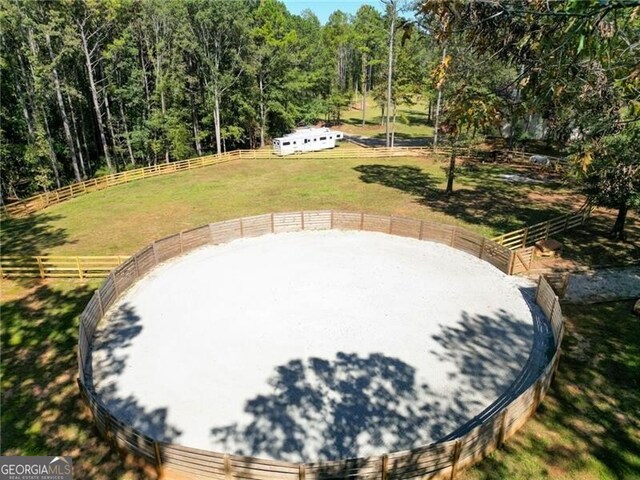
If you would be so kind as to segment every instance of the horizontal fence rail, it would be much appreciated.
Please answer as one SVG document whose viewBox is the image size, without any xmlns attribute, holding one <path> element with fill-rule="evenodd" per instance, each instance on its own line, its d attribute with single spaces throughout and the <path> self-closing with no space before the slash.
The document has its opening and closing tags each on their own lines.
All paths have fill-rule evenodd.
<svg viewBox="0 0 640 480">
<path fill-rule="evenodd" d="M 211 155 L 134 169 L 98 177 L 68 185 L 54 190 L 29 197 L 25 199 L 3 205 L 1 209 L 3 213 L 14 216 L 28 215 L 48 207 L 85 194 L 138 180 L 190 170 L 241 159 L 250 159 L 261 160 L 283 158 L 268 150 L 236 150 L 216 155 Z M 451 153 L 451 147 L 439 147 L 435 150 L 430 147 L 381 147 L 377 148 L 342 148 L 292 154 L 286 158 L 321 159 L 344 158 L 381 158 L 438 155 L 447 155 Z M 516 162 L 525 162 L 532 154 L 522 152 L 500 151 L 501 154 Z M 461 157 L 468 156 L 472 157 L 478 155 L 479 151 L 460 149 L 459 153 Z"/>
<path fill-rule="evenodd" d="M 45 208 L 88 193 L 138 180 L 190 170 L 241 159 L 253 159 L 260 160 L 282 158 L 267 150 L 236 150 L 230 152 L 144 167 L 94 178 L 85 181 L 74 183 L 58 189 L 43 193 L 15 202 L 3 205 L 2 210 L 6 214 L 17 216 L 30 214 Z M 293 155 L 297 157 L 312 159 L 347 158 L 381 158 L 399 156 L 418 156 L 430 153 L 430 149 L 410 148 L 381 148 L 372 150 L 354 149 L 344 149 L 326 150 Z"/>
<path fill-rule="evenodd" d="M 547 392 L 558 363 L 564 326 L 558 298 L 545 279 L 541 277 L 536 294 L 536 300 L 548 319 L 554 341 L 554 351 L 541 373 L 514 399 L 485 415 L 467 432 L 453 439 L 409 450 L 371 457 L 312 463 L 293 463 L 207 451 L 159 441 L 139 431 L 111 414 L 95 391 L 91 371 L 91 345 L 98 326 L 111 306 L 124 291 L 158 264 L 203 245 L 226 243 L 235 239 L 274 233 L 307 230 L 359 230 L 380 232 L 441 243 L 477 256 L 507 274 L 512 271 L 514 253 L 500 244 L 459 227 L 412 219 L 350 212 L 315 211 L 267 214 L 213 223 L 176 234 L 154 242 L 127 259 L 111 272 L 100 288 L 96 291 L 80 316 L 78 347 L 78 383 L 82 396 L 92 413 L 98 430 L 113 445 L 154 465 L 163 478 L 232 480 L 237 479 L 253 480 L 368 479 L 374 480 L 407 479 L 452 479 L 462 469 L 474 464 L 499 447 L 520 428 L 535 411 Z"/>
<path fill-rule="evenodd" d="M 539 241 L 548 239 L 552 236 L 583 225 L 590 216 L 592 209 L 592 205 L 585 205 L 576 212 L 557 217 L 548 221 L 542 222 L 494 237 L 492 240 L 497 243 L 513 250 L 521 249 L 533 245 Z"/>
<path fill-rule="evenodd" d="M 107 276 L 112 270 L 130 257 L 122 255 L 120 256 L 43 256 L 21 257 L 6 256 L 0 257 L 0 277 L 9 277 L 16 278 L 20 277 L 35 278 L 99 278 Z"/>
</svg>

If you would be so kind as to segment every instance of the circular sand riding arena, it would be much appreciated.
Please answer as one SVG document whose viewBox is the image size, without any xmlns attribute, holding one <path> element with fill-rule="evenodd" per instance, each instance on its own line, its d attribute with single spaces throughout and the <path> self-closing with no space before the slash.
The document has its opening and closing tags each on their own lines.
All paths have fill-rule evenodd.
<svg viewBox="0 0 640 480">
<path fill-rule="evenodd" d="M 535 287 L 522 278 L 507 276 L 489 263 L 446 245 L 375 232 L 327 230 L 272 234 L 201 247 L 164 262 L 137 281 L 114 302 L 94 335 L 91 368 L 98 398 L 116 418 L 155 439 L 206 450 L 296 462 L 367 456 L 417 447 L 446 437 L 494 404 L 514 394 L 523 377 L 545 365 L 547 333 L 540 333 L 540 316 L 530 297 Z"/>
</svg>

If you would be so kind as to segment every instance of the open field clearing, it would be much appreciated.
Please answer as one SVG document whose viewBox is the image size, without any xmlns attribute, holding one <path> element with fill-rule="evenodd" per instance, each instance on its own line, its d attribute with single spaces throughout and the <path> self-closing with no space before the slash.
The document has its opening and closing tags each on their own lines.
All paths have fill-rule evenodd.
<svg viewBox="0 0 640 480">
<path fill-rule="evenodd" d="M 448 197 L 443 193 L 445 181 L 444 162 L 427 158 L 357 159 L 312 160 L 297 156 L 273 160 L 245 160 L 129 183 L 86 195 L 49 208 L 25 218 L 9 218 L 4 221 L 1 236 L 4 255 L 64 254 L 85 255 L 129 254 L 153 240 L 181 230 L 214 221 L 274 211 L 292 211 L 322 209 L 336 209 L 388 214 L 462 225 L 489 236 L 495 235 L 551 218 L 578 208 L 583 200 L 551 177 L 547 183 L 517 183 L 505 181 L 505 175 L 521 172 L 524 176 L 532 173 L 522 167 L 501 165 L 460 166 L 454 194 Z"/>
</svg>

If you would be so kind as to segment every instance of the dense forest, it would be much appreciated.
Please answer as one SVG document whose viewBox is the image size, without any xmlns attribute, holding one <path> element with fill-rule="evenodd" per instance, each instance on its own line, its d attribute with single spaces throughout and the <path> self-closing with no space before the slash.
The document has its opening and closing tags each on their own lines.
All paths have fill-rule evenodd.
<svg viewBox="0 0 640 480">
<path fill-rule="evenodd" d="M 394 123 L 397 105 L 420 101 L 423 108 L 434 111 L 435 138 L 457 147 L 486 134 L 506 136 L 509 147 L 534 135 L 568 154 L 586 192 L 596 201 L 625 211 L 640 204 L 637 144 L 640 137 L 640 2 L 627 0 L 546 2 L 488 0 L 483 2 L 382 0 L 378 8 L 365 4 L 352 16 L 336 10 L 323 26 L 310 9 L 295 16 L 278 0 L 61 0 L 46 2 L 31 0 L 0 0 L 0 72 L 2 79 L 0 110 L 0 159 L 3 202 L 104 173 L 240 148 L 256 148 L 299 125 L 340 124 L 340 112 L 352 105 L 360 106 L 364 125 L 366 98 L 374 98 L 387 126 Z M 455 151 L 449 169 L 453 181 Z"/>
<path fill-rule="evenodd" d="M 290 14 L 282 3 L 275 0 L 256 1 L 224 0 L 158 0 L 119 2 L 51 2 L 2 0 L 2 184 L 3 196 L 14 198 L 100 173 L 240 148 L 253 148 L 300 125 L 339 121 L 340 111 L 365 94 L 374 94 L 384 110 L 391 16 L 399 28 L 394 29 L 398 41 L 393 53 L 399 72 L 393 84 L 392 102 L 412 99 L 428 90 L 429 37 L 417 29 L 407 36 L 406 22 L 395 9 L 382 14 L 373 6 L 363 5 L 354 16 L 335 11 L 324 26 L 310 10 L 299 16 Z"/>
</svg>

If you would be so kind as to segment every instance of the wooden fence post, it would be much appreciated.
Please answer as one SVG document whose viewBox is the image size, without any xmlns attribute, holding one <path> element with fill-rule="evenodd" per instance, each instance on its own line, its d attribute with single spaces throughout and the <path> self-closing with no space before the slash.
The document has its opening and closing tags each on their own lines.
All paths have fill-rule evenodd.
<svg viewBox="0 0 640 480">
<path fill-rule="evenodd" d="M 76 262 L 78 273 L 80 279 L 83 279 L 83 276 L 81 267 L 80 260 L 78 256 L 76 256 Z"/>
<path fill-rule="evenodd" d="M 306 469 L 305 464 L 299 464 L 299 472 L 298 474 L 299 480 L 305 480 L 306 473 Z"/>
<path fill-rule="evenodd" d="M 330 230 L 333 230 L 334 228 L 334 212 L 332 209 L 330 212 Z"/>
<path fill-rule="evenodd" d="M 244 233 L 243 220 L 244 219 L 240 218 L 240 235 L 242 239 L 244 237 Z M 273 220 L 272 222 L 272 233 L 273 231 Z"/>
<path fill-rule="evenodd" d="M 182 230 L 179 234 L 180 252 L 183 253 L 183 233 Z"/>
<path fill-rule="evenodd" d="M 526 243 L 528 238 L 529 231 L 529 227 L 526 227 L 523 236 L 522 243 L 522 247 L 526 247 Z"/>
<path fill-rule="evenodd" d="M 137 255 L 134 255 L 133 257 L 135 269 L 136 274 L 136 278 L 139 278 L 140 276 L 139 268 L 137 260 Z"/>
<path fill-rule="evenodd" d="M 453 247 L 454 245 L 457 231 L 457 227 L 455 225 L 452 230 L 451 235 L 450 246 Z"/>
<path fill-rule="evenodd" d="M 37 262 L 40 274 L 41 279 L 45 279 L 45 271 L 41 256 L 37 256 L 35 257 Z"/>
<path fill-rule="evenodd" d="M 301 216 L 301 230 L 305 230 L 304 217 L 304 211 L 302 211 L 300 212 Z"/>
<path fill-rule="evenodd" d="M 364 222 L 364 212 L 361 212 L 360 225 L 360 230 L 363 230 Z"/>
<path fill-rule="evenodd" d="M 381 457 L 381 480 L 388 480 L 388 455 L 384 453 Z"/>
<path fill-rule="evenodd" d="M 485 243 L 486 240 L 484 236 L 483 235 L 481 245 L 478 257 L 481 259 L 482 259 L 484 253 Z"/>
<path fill-rule="evenodd" d="M 499 448 L 504 444 L 506 431 L 506 415 L 508 410 L 507 406 L 502 412 L 500 416 L 500 428 L 498 437 L 498 441 L 497 448 Z"/>
<path fill-rule="evenodd" d="M 531 416 L 534 414 L 541 401 L 542 379 L 540 378 L 539 377 L 535 384 L 534 401 L 530 415 Z"/>
<path fill-rule="evenodd" d="M 421 220 L 420 225 L 419 240 L 423 240 L 424 222 L 425 221 Z"/>
<path fill-rule="evenodd" d="M 229 455 L 225 453 L 224 458 L 224 462 L 225 480 L 232 480 L 233 478 L 232 469 Z"/>
<path fill-rule="evenodd" d="M 462 441 L 458 440 L 455 445 L 453 454 L 452 459 L 452 467 L 450 480 L 454 480 L 456 475 L 456 468 L 460 457 L 462 445 Z"/>
<path fill-rule="evenodd" d="M 510 249 L 510 254 L 509 261 L 507 269 L 507 274 L 509 275 L 513 275 L 513 272 L 515 263 L 515 259 L 516 255 L 514 251 Z"/>
<path fill-rule="evenodd" d="M 158 258 L 156 244 L 155 240 L 152 244 L 152 246 L 154 257 L 154 261 L 157 266 L 158 263 Z"/>
<path fill-rule="evenodd" d="M 162 472 L 162 465 L 161 454 L 158 443 L 157 441 L 154 441 L 154 448 L 156 464 L 158 474 L 161 478 Z"/>
<path fill-rule="evenodd" d="M 104 317 L 104 308 L 103 303 L 101 297 L 100 291 L 98 288 L 96 291 L 95 289 L 95 294 L 97 297 L 99 307 L 101 316 L 101 318 Z"/>
</svg>

